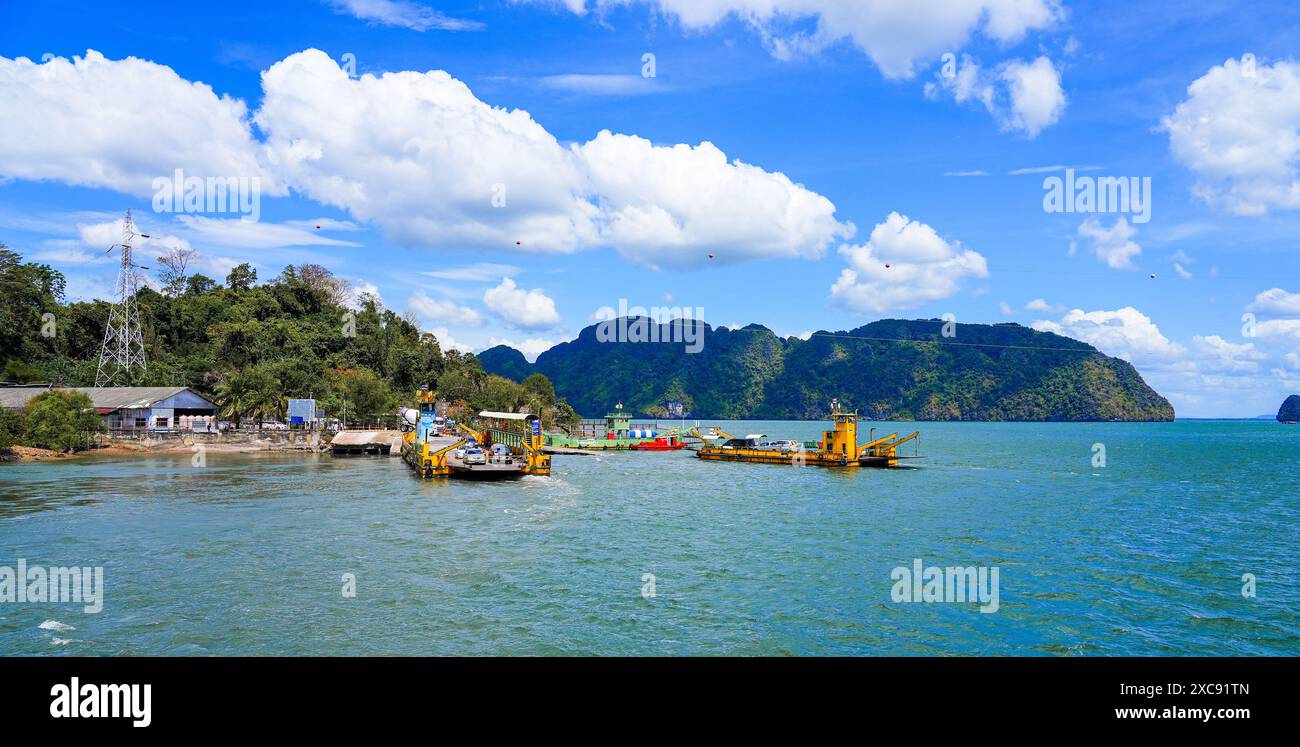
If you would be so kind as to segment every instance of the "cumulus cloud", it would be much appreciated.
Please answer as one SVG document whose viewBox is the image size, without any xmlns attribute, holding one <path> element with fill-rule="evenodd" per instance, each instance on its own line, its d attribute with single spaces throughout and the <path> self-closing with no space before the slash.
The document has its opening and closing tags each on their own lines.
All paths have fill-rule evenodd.
<svg viewBox="0 0 1300 747">
<path fill-rule="evenodd" d="M 963 56 L 961 63 L 951 70 L 941 68 L 935 82 L 926 83 L 924 89 L 927 96 L 935 100 L 943 94 L 950 95 L 958 104 L 975 103 L 982 104 L 1004 131 L 1021 133 L 1030 139 L 1035 137 L 1044 129 L 1060 120 L 1067 103 L 1059 72 L 1049 58 L 1041 56 L 1032 61 L 1010 60 L 991 70 L 984 70 L 980 64 L 969 56 Z M 1026 173 L 1031 170 L 1011 172 Z"/>
<path fill-rule="evenodd" d="M 1132 258 L 1141 253 L 1141 246 L 1132 240 L 1138 231 L 1128 223 L 1127 218 L 1120 217 L 1110 228 L 1105 228 L 1098 219 L 1092 217 L 1082 222 L 1078 228 L 1079 236 L 1089 241 L 1098 259 L 1111 268 L 1122 269 L 1132 269 Z"/>
<path fill-rule="evenodd" d="M 374 24 L 400 27 L 418 31 L 424 31 L 432 29 L 456 31 L 481 29 L 485 26 L 481 22 L 453 18 L 422 4 L 405 0 L 326 0 L 336 11 Z"/>
<path fill-rule="evenodd" d="M 911 78 L 915 73 L 918 61 L 934 59 L 944 52 L 961 48 L 977 33 L 1003 44 L 1018 41 L 1029 31 L 1045 29 L 1064 15 L 1058 1 L 1054 0 L 846 0 L 640 0 L 675 18 L 687 30 L 708 29 L 733 16 L 756 30 L 776 57 L 784 59 L 815 52 L 847 40 L 867 55 L 887 78 Z M 628 4 L 638 0 L 565 0 L 565 5 L 577 14 Z M 809 20 L 815 24 L 811 32 L 805 28 Z"/>
<path fill-rule="evenodd" d="M 408 299 L 408 308 L 415 312 L 421 320 L 431 324 L 440 323 L 461 326 L 477 326 L 483 324 L 483 319 L 478 312 L 471 308 L 459 305 L 449 300 L 431 298 L 421 290 L 417 290 Z"/>
<path fill-rule="evenodd" d="M 639 137 L 601 132 L 590 142 L 565 148 L 526 112 L 492 107 L 477 99 L 465 84 L 440 71 L 391 73 L 352 79 L 322 52 L 311 50 L 288 57 L 264 73 L 265 100 L 255 119 L 269 135 L 267 146 L 271 163 L 303 194 L 380 224 L 397 242 L 420 246 L 460 247 L 466 244 L 516 250 L 567 252 L 611 243 L 632 260 L 651 265 L 703 264 L 710 249 L 733 261 L 780 256 L 818 256 L 832 241 L 852 234 L 852 225 L 836 221 L 832 202 L 781 175 L 728 158 L 711 143 L 658 147 Z"/>
<path fill-rule="evenodd" d="M 1269 357 L 1256 349 L 1254 343 L 1232 343 L 1217 335 L 1197 336 L 1192 337 L 1193 349 L 1197 355 L 1199 368 L 1204 371 L 1209 371 L 1233 373 L 1254 373 L 1260 370 L 1260 362 Z"/>
<path fill-rule="evenodd" d="M 527 290 L 518 288 L 512 278 L 504 278 L 499 285 L 486 291 L 482 299 L 487 307 L 503 320 L 517 327 L 525 329 L 542 329 L 555 326 L 560 320 L 554 301 L 539 289 Z"/>
<path fill-rule="evenodd" d="M 593 140 L 575 149 L 595 191 L 601 198 L 604 239 L 615 246 L 626 259 L 654 266 L 684 266 L 702 263 L 710 250 L 723 262 L 776 257 L 818 258 L 831 240 L 852 236 L 853 226 L 835 220 L 833 203 L 782 175 L 737 161 L 728 162 L 726 155 L 711 143 L 658 147 L 643 138 L 601 131 Z"/>
<path fill-rule="evenodd" d="M 443 350 L 456 350 L 467 353 L 473 352 L 474 348 L 467 344 L 457 340 L 453 337 L 448 329 L 444 327 L 435 327 L 429 330 L 434 336 Z"/>
<path fill-rule="evenodd" d="M 963 248 L 960 243 L 946 241 L 930 226 L 892 211 L 883 222 L 875 226 L 867 243 L 859 246 L 847 245 L 841 247 L 838 252 L 846 258 L 849 267 L 843 270 L 831 289 L 832 301 L 848 309 L 861 312 L 880 312 L 911 308 L 924 303 L 949 297 L 958 292 L 962 278 L 988 276 L 987 263 L 982 254 Z"/>
<path fill-rule="evenodd" d="M 79 186 L 107 188 L 135 196 L 152 196 L 154 178 L 172 175 L 177 168 L 201 177 L 260 177 L 263 193 L 282 194 L 259 164 L 244 102 L 216 94 L 206 84 L 184 80 L 169 67 L 131 57 L 113 62 L 91 49 L 84 57 L 54 58 L 42 65 L 23 57 L 10 59 L 0 56 L 0 163 L 0 177 L 30 180 L 53 180 Z"/>
<path fill-rule="evenodd" d="M 1186 347 L 1165 337 L 1150 318 L 1130 305 L 1113 311 L 1100 310 L 1086 312 L 1080 309 L 1069 310 L 1059 321 L 1041 320 L 1033 322 L 1030 326 L 1035 329 L 1063 335 L 1090 343 L 1106 354 L 1117 356 L 1133 362 L 1171 361 L 1187 353 Z"/>
<path fill-rule="evenodd" d="M 380 226 L 392 242 L 410 246 L 462 249 L 467 246 L 526 252 L 569 252 L 613 245 L 631 260 L 654 267 L 706 264 L 709 251 L 725 263 L 773 257 L 817 257 L 832 243 L 852 236 L 853 225 L 835 220 L 833 203 L 784 176 L 728 157 L 713 144 L 658 146 L 636 136 L 601 132 L 585 144 L 563 145 L 525 111 L 494 107 L 479 100 L 464 83 L 441 71 L 389 73 L 352 78 L 322 51 L 308 50 L 284 58 L 262 74 L 263 101 L 253 118 L 266 141 L 254 140 L 244 102 L 215 95 L 208 86 L 180 79 L 170 68 L 132 58 L 111 62 L 95 51 L 71 62 L 61 59 L 38 65 L 24 58 L 0 61 L 0 178 L 49 179 L 143 195 L 151 194 L 153 179 L 179 169 L 196 176 L 261 176 L 263 194 L 284 194 L 286 188 Z M 307 243 L 330 243 L 320 233 Z"/>
<path fill-rule="evenodd" d="M 1274 287 L 1257 294 L 1253 302 L 1246 307 L 1248 311 L 1282 315 L 1300 316 L 1300 293 L 1292 293 L 1280 288 Z"/>
<path fill-rule="evenodd" d="M 1285 61 L 1263 66 L 1248 56 L 1215 66 L 1188 87 L 1188 97 L 1162 120 L 1162 129 L 1168 133 L 1173 156 L 1196 174 L 1195 193 L 1207 203 L 1238 215 L 1259 215 L 1274 209 L 1300 209 L 1300 90 L 1300 63 Z"/>
</svg>

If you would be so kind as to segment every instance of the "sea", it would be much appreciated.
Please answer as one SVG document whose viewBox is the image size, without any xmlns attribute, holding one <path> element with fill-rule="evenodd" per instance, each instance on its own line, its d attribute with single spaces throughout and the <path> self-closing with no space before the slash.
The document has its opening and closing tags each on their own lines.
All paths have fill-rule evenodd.
<svg viewBox="0 0 1300 747">
<path fill-rule="evenodd" d="M 219 453 L 108 457 L 0 465 L 0 655 L 268 655 L 1215 656 L 1300 655 L 1300 428 L 1271 421 L 1181 421 L 1169 423 L 870 423 L 877 434 L 922 432 L 901 453 L 920 457 L 893 471 L 699 461 L 691 452 L 555 455 L 552 476 L 493 483 L 418 479 L 398 457 Z M 23 600 L 3 582 L 21 563 L 30 568 L 102 568 L 99 611 L 64 599 Z M 825 422 L 709 422 L 734 433 L 817 441 Z"/>
</svg>

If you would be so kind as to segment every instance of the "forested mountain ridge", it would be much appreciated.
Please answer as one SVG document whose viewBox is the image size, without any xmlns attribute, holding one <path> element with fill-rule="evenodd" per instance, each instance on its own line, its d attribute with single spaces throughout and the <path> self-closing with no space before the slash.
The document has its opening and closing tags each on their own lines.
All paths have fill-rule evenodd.
<svg viewBox="0 0 1300 747">
<path fill-rule="evenodd" d="M 951 337 L 942 336 L 943 321 L 889 319 L 846 331 L 814 333 L 809 339 L 782 338 L 757 323 L 737 330 L 703 326 L 703 350 L 691 355 L 681 343 L 601 342 L 595 325 L 582 330 L 578 338 L 551 348 L 530 365 L 519 352 L 501 345 L 478 354 L 485 371 L 515 378 L 542 372 L 577 411 L 589 417 L 602 414 L 619 401 L 637 413 L 665 416 L 669 403 L 679 402 L 694 417 L 749 419 L 822 419 L 833 396 L 869 418 L 910 420 L 1129 421 L 1171 420 L 1175 414 L 1169 402 L 1149 387 L 1130 363 L 1104 354 L 1084 342 L 1014 324 L 954 324 Z"/>
</svg>

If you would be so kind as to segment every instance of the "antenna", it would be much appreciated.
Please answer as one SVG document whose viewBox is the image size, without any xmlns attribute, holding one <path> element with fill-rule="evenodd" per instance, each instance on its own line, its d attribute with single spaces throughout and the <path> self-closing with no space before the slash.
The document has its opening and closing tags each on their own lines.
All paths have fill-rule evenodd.
<svg viewBox="0 0 1300 747">
<path fill-rule="evenodd" d="M 95 386 L 100 387 L 117 384 L 120 377 L 123 384 L 128 384 L 132 369 L 137 367 L 142 371 L 147 369 L 136 296 L 140 279 L 137 269 L 148 269 L 134 263 L 132 257 L 132 243 L 136 236 L 149 239 L 148 235 L 136 233 L 129 208 L 123 223 L 122 243 L 109 247 L 109 252 L 116 248 L 121 250 L 121 263 L 115 287 L 115 302 L 110 311 L 99 358 Z"/>
</svg>

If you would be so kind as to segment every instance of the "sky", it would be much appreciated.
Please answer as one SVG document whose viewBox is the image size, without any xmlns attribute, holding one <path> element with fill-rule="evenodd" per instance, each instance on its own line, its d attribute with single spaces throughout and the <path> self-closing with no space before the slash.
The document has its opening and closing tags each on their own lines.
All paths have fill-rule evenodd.
<svg viewBox="0 0 1300 747">
<path fill-rule="evenodd" d="M 602 308 L 688 308 L 712 325 L 762 324 L 784 336 L 853 329 L 879 318 L 953 318 L 962 323 L 1013 322 L 1073 337 L 1130 361 L 1182 417 L 1250 417 L 1274 412 L 1287 394 L 1300 392 L 1300 9 L 1294 2 L 1075 2 L 1071 0 L 497 0 L 290 0 L 274 3 L 49 2 L 0 5 L 0 242 L 67 275 L 69 300 L 110 297 L 116 270 L 110 247 L 128 207 L 148 239 L 136 244 L 142 258 L 180 247 L 198 251 L 194 269 L 220 281 L 236 263 L 250 262 L 267 281 L 289 264 L 320 263 L 436 335 L 443 345 L 475 352 L 505 342 L 534 357 L 594 322 Z M 226 183 L 241 200 L 210 201 Z"/>
</svg>

